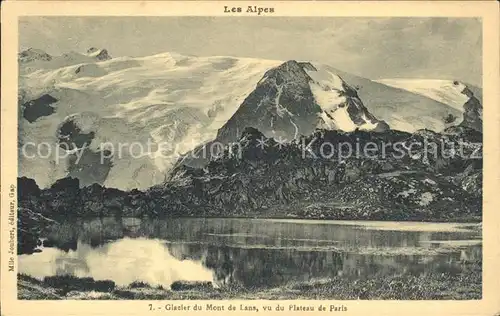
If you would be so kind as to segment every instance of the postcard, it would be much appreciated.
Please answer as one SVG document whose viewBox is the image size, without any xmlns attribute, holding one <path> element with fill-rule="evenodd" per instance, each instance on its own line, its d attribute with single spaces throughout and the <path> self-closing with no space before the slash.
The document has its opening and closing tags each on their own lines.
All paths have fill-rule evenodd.
<svg viewBox="0 0 500 316">
<path fill-rule="evenodd" d="M 496 315 L 500 314 L 499 200 L 499 11 L 497 2 L 186 1 L 73 1 L 8 1 L 2 5 L 1 164 L 2 238 L 1 277 L 2 315 L 204 315 L 212 312 L 223 315 Z"/>
</svg>

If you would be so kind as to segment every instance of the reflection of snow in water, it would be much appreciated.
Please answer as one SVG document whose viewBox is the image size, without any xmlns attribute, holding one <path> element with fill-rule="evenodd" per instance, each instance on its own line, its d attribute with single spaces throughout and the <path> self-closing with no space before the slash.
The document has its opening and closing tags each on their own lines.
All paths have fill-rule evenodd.
<svg viewBox="0 0 500 316">
<path fill-rule="evenodd" d="M 62 274 L 70 274 L 80 277 L 91 277 L 97 280 L 112 280 L 119 285 L 127 285 L 135 281 L 142 281 L 154 285 L 162 285 L 168 288 L 173 281 L 213 281 L 212 271 L 203 267 L 201 263 L 189 260 L 179 261 L 170 254 L 163 241 L 154 239 L 139 238 L 135 239 L 125 238 L 94 249 L 84 244 L 79 244 L 76 251 L 65 252 L 55 248 L 45 248 L 42 252 L 31 255 L 22 255 L 18 256 L 19 264 L 19 272 L 39 278 Z"/>
</svg>

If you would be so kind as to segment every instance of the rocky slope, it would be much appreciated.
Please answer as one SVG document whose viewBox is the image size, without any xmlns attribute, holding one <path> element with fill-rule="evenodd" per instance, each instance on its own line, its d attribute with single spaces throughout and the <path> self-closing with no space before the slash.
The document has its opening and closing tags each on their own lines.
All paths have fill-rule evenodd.
<svg viewBox="0 0 500 316">
<path fill-rule="evenodd" d="M 482 135 L 475 130 L 462 127 L 461 132 L 442 134 L 424 130 L 413 134 L 391 130 L 380 133 L 361 131 L 348 132 L 321 130 L 288 144 L 279 143 L 253 128 L 245 129 L 238 140 L 225 147 L 224 154 L 219 158 L 210 162 L 205 168 L 177 167 L 166 182 L 144 191 L 135 190 L 123 191 L 96 184 L 81 188 L 77 179 L 68 178 L 59 180 L 48 189 L 41 190 L 39 195 L 25 194 L 20 199 L 20 206 L 53 218 L 69 216 L 201 216 L 286 217 L 344 219 L 455 221 L 481 220 L 481 186 L 482 158 L 472 155 L 478 150 L 476 142 Z M 418 143 L 424 146 L 426 142 L 444 144 L 432 155 L 421 147 L 409 145 Z M 364 148 L 369 145 L 377 150 L 348 152 L 345 143 Z M 18 188 L 34 187 L 31 180 L 20 178 Z"/>
<path fill-rule="evenodd" d="M 18 198 L 19 204 L 17 216 L 17 238 L 18 246 L 17 248 L 18 254 L 32 254 L 40 244 L 40 238 L 52 225 L 58 225 L 57 222 L 41 214 L 42 213 L 52 215 L 51 212 L 47 212 L 40 208 L 43 206 L 39 202 L 41 199 L 40 195 L 41 191 L 36 184 L 34 180 L 30 179 L 22 179 L 18 182 L 21 185 L 18 191 Z"/>
<path fill-rule="evenodd" d="M 32 178 L 43 188 L 48 188 L 59 179 L 66 177 L 78 177 L 81 187 L 97 183 L 104 186 L 128 190 L 135 188 L 143 190 L 164 181 L 165 176 L 181 155 L 216 139 L 227 141 L 235 141 L 246 126 L 254 126 L 267 136 L 292 138 L 301 134 L 307 135 L 317 127 L 352 131 L 356 129 L 385 130 L 387 124 L 394 129 L 411 132 L 424 128 L 440 132 L 447 126 L 442 119 L 445 115 L 462 116 L 464 111 L 424 96 L 346 73 L 326 65 L 295 62 L 219 56 L 209 57 L 198 57 L 167 53 L 144 57 L 113 57 L 104 49 L 91 48 L 85 53 L 70 52 L 61 56 L 52 56 L 40 50 L 30 49 L 19 53 L 19 145 L 47 143 L 53 151 L 47 158 L 35 159 L 27 158 L 37 154 L 35 146 L 27 146 L 25 152 L 19 151 L 19 175 Z M 118 144 L 140 144 L 144 150 L 137 152 L 137 147 L 125 146 L 123 151 L 106 154 L 103 147 L 109 146 L 116 149 Z M 75 165 L 78 155 L 82 156 L 81 163 Z M 75 143 L 68 149 L 65 145 Z"/>
<path fill-rule="evenodd" d="M 275 138 L 282 137 L 288 140 L 292 140 L 302 135 L 309 135 L 319 126 L 334 130 L 352 131 L 357 128 L 368 130 L 384 131 L 388 129 L 388 125 L 378 120 L 368 111 L 359 98 L 355 89 L 347 84 L 342 78 L 326 70 L 316 68 L 310 63 L 300 63 L 294 60 L 290 60 L 266 72 L 255 88 L 249 95 L 231 118 L 218 131 L 217 140 L 226 143 L 237 140 L 241 132 L 247 127 L 256 128 L 266 136 Z"/>
<path fill-rule="evenodd" d="M 463 119 L 460 125 L 466 127 L 474 129 L 474 130 L 482 132 L 482 123 L 483 125 L 482 117 L 483 111 L 481 102 L 479 100 L 469 88 L 465 87 L 462 93 L 466 95 L 468 98 L 467 102 L 464 104 L 464 108 Z"/>
</svg>

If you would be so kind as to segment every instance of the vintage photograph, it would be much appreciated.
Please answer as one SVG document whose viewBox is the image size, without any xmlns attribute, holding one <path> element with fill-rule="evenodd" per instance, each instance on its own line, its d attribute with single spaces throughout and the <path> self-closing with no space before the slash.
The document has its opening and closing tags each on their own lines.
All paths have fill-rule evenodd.
<svg viewBox="0 0 500 316">
<path fill-rule="evenodd" d="M 483 44 L 482 19 L 473 17 L 306 17 L 262 16 L 276 11 L 251 7 L 259 16 L 23 16 L 18 19 L 17 244 L 17 299 L 30 300 L 481 300 L 483 280 Z M 249 12 L 247 7 L 220 6 L 220 12 Z M 286 311 L 307 311 L 310 305 L 286 304 Z M 176 302 L 162 306 L 165 310 L 183 308 Z M 237 305 L 239 311 L 254 311 L 256 306 Z M 336 304 L 331 311 L 345 311 L 343 304 Z"/>
</svg>

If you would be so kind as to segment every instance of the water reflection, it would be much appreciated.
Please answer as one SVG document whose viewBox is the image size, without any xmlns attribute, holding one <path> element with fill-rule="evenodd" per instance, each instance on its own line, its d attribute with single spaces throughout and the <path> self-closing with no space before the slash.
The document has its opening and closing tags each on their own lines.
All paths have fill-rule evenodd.
<svg viewBox="0 0 500 316">
<path fill-rule="evenodd" d="M 19 256 L 19 265 L 21 272 L 39 278 L 54 275 L 64 275 L 68 274 L 80 277 L 91 277 L 97 280 L 112 280 L 119 285 L 127 285 L 135 281 L 142 281 L 154 285 L 161 285 L 168 288 L 172 282 L 182 280 L 195 281 L 199 280 L 206 281 L 212 281 L 212 272 L 199 262 L 191 261 L 181 261 L 172 256 L 161 240 L 142 238 L 132 239 L 126 236 L 125 238 L 107 243 L 101 246 L 93 247 L 88 244 L 79 242 L 77 250 L 68 252 L 55 248 L 45 248 L 42 252 L 31 255 L 25 255 Z"/>
<path fill-rule="evenodd" d="M 316 279 L 325 279 L 337 276 L 353 279 L 361 279 L 398 274 L 405 274 L 420 275 L 433 272 L 459 273 L 461 269 L 461 261 L 465 257 L 469 260 L 478 260 L 481 254 L 480 247 L 458 250 L 435 255 L 375 255 L 377 254 L 367 255 L 349 252 L 323 251 L 306 251 L 289 248 L 285 249 L 261 248 L 241 248 L 201 244 L 167 243 L 170 253 L 179 260 L 192 260 L 201 261 L 204 266 L 214 271 L 214 279 L 219 284 L 235 283 L 247 287 L 273 287 L 290 282 L 301 282 Z"/>
<path fill-rule="evenodd" d="M 167 287 L 173 282 L 178 280 L 199 281 L 213 281 L 217 284 L 235 283 L 245 287 L 273 287 L 288 283 L 335 277 L 358 279 L 397 274 L 422 274 L 434 272 L 459 273 L 463 261 L 481 259 L 480 231 L 446 226 L 443 231 L 420 224 L 423 228 L 414 227 L 400 231 L 393 229 L 374 229 L 373 223 L 368 228 L 361 225 L 341 225 L 335 224 L 268 221 L 243 219 L 170 219 L 158 221 L 149 220 L 104 218 L 78 222 L 65 223 L 46 236 L 45 246 L 56 246 L 50 248 L 44 247 L 41 253 L 19 256 L 19 271 L 37 277 L 66 274 L 82 277 L 92 277 L 97 280 L 111 279 L 119 285 L 127 285 L 137 280 Z"/>
</svg>

